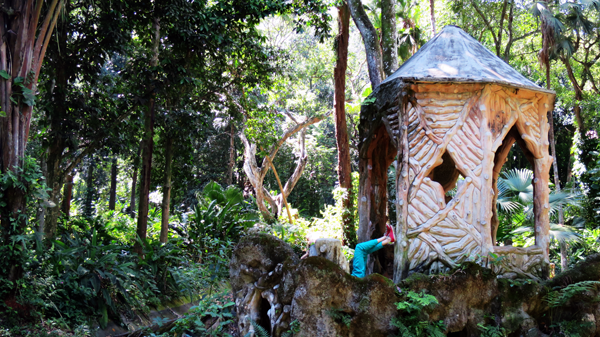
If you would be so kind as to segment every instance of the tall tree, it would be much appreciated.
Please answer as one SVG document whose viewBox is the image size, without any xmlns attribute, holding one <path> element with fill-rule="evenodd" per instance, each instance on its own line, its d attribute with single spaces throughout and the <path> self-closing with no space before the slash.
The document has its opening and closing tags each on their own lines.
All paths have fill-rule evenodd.
<svg viewBox="0 0 600 337">
<path fill-rule="evenodd" d="M 165 141 L 165 169 L 163 189 L 162 215 L 161 224 L 161 230 L 159 239 L 161 243 L 166 243 L 168 239 L 168 230 L 170 210 L 171 190 L 172 169 L 173 155 L 173 138 L 168 137 Z"/>
<path fill-rule="evenodd" d="M 111 165 L 111 176 L 110 180 L 109 201 L 109 207 L 108 205 L 109 210 L 115 210 L 116 204 L 117 177 L 118 169 L 117 157 L 113 157 Z"/>
<path fill-rule="evenodd" d="M 0 44 L 0 171 L 3 175 L 9 173 L 17 175 L 20 183 L 24 182 L 20 175 L 25 165 L 25 154 L 38 79 L 49 41 L 64 4 L 64 0 L 51 0 L 46 7 L 43 0 L 15 0 L 4 2 L 0 5 L 2 9 L 0 31 L 3 38 Z M 26 191 L 14 184 L 3 186 L 0 198 L 0 221 L 2 230 L 1 245 L 10 245 L 12 235 L 22 235 L 25 229 L 27 217 L 26 204 L 27 200 Z M 10 270 L 5 270 L 8 281 L 12 283 L 21 278 L 23 269 L 20 263 L 21 254 L 2 254 Z"/>
<path fill-rule="evenodd" d="M 142 167 L 140 183 L 139 205 L 138 212 L 138 219 L 136 233 L 141 240 L 145 240 L 147 235 L 148 214 L 149 208 L 149 197 L 151 178 L 152 162 L 152 158 L 154 142 L 154 130 L 155 114 L 156 90 L 153 77 L 149 86 L 148 92 L 149 96 L 147 109 L 144 115 L 144 129 L 142 153 Z M 153 41 L 151 62 L 150 65 L 154 73 L 158 65 L 160 38 L 161 40 L 160 29 L 160 18 L 155 16 L 152 20 Z M 138 254 L 142 255 L 142 247 L 137 241 L 134 249 Z M 155 11 L 159 8 L 155 7 Z"/>
<path fill-rule="evenodd" d="M 398 31 L 396 27 L 396 16 L 397 12 L 396 7 L 396 0 L 381 0 L 381 16 L 382 60 L 383 70 L 386 77 L 387 77 L 394 73 L 398 68 Z"/>
<path fill-rule="evenodd" d="M 429 0 L 430 10 L 430 19 L 432 32 L 431 37 L 435 36 L 436 32 L 436 28 L 435 11 L 435 0 Z"/>
<path fill-rule="evenodd" d="M 345 106 L 346 102 L 346 77 L 348 54 L 350 13 L 346 3 L 338 7 L 338 34 L 335 39 L 336 55 L 336 64 L 334 70 L 335 97 L 334 102 L 334 113 L 336 144 L 338 152 L 338 179 L 340 187 L 346 190 L 342 203 L 343 203 L 344 212 L 342 216 L 344 240 L 344 244 L 353 247 L 356 245 L 356 231 L 354 223 L 353 201 L 354 197 L 354 192 L 352 187 L 351 170 L 351 162 Z"/>
<path fill-rule="evenodd" d="M 546 1 L 539 1 L 533 5 L 532 12 L 535 16 L 540 17 L 542 38 L 542 47 L 538 55 L 540 63 L 545 70 L 546 78 L 546 85 L 547 89 L 551 89 L 550 63 L 552 50 L 555 48 L 555 44 L 562 28 L 562 24 L 553 14 L 550 10 Z M 561 191 L 556 152 L 553 112 L 553 109 L 549 109 L 547 116 L 548 121 L 550 126 L 549 131 L 549 141 L 551 149 L 551 153 L 553 158 L 553 174 L 556 191 Z M 567 258 L 567 251 L 566 242 L 560 243 L 561 257 L 561 269 L 565 271 L 568 267 Z M 559 224 L 564 226 L 564 212 L 562 206 L 559 209 Z"/>
</svg>

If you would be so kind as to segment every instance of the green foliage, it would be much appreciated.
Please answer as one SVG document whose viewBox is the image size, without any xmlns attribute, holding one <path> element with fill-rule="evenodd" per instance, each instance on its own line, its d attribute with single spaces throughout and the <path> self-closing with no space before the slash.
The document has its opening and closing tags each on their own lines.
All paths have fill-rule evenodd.
<svg viewBox="0 0 600 337">
<path fill-rule="evenodd" d="M 233 322 L 234 304 L 230 299 L 226 291 L 220 291 L 210 295 L 208 294 L 204 295 L 197 305 L 193 306 L 184 316 L 176 321 L 172 328 L 160 335 L 152 334 L 149 336 L 171 336 L 190 335 L 206 337 L 211 336 L 231 336 L 227 331 L 227 326 Z"/>
<path fill-rule="evenodd" d="M 205 186 L 202 195 L 198 195 L 198 203 L 191 217 L 187 234 L 191 240 L 196 240 L 208 237 L 225 240 L 230 239 L 236 240 L 243 232 L 258 220 L 258 216 L 251 208 L 250 204 L 244 200 L 242 192 L 239 188 L 232 186 L 225 189 L 215 182 L 211 182 Z"/>
<path fill-rule="evenodd" d="M 428 318 L 428 311 L 440 303 L 433 295 L 427 294 L 423 291 L 419 293 L 408 291 L 405 296 L 405 301 L 396 303 L 397 308 L 400 312 L 400 316 L 392 320 L 391 324 L 399 329 L 399 336 L 408 337 L 430 336 L 437 337 L 445 336 L 444 332 L 445 328 L 443 321 L 435 322 L 430 322 Z"/>
<path fill-rule="evenodd" d="M 554 308 L 561 307 L 567 304 L 567 302 L 575 296 L 585 292 L 591 291 L 598 288 L 600 285 L 600 281 L 584 281 L 572 284 L 571 284 L 561 289 L 551 291 L 545 296 L 545 300 L 547 301 L 550 308 Z"/>
<path fill-rule="evenodd" d="M 533 172 L 526 169 L 514 169 L 504 172 L 503 177 L 499 177 L 498 182 L 498 197 L 497 204 L 500 222 L 497 234 L 497 240 L 501 242 L 512 240 L 516 241 L 517 245 L 524 241 L 528 243 L 532 240 L 525 241 L 526 238 L 531 238 L 533 234 L 533 188 L 532 184 Z M 552 191 L 549 198 L 550 214 L 556 217 L 559 207 L 564 207 L 579 208 L 581 196 L 577 193 L 573 193 L 566 191 Z M 550 224 L 550 234 L 553 239 L 560 242 L 577 242 L 581 240 L 580 236 L 575 228 L 562 224 Z M 525 237 L 518 237 L 522 235 Z"/>
<path fill-rule="evenodd" d="M 336 308 L 332 308 L 326 311 L 327 313 L 333 320 L 342 324 L 349 328 L 352 322 L 352 316 L 348 313 L 345 312 L 341 309 Z"/>
<path fill-rule="evenodd" d="M 496 326 L 486 326 L 480 323 L 479 322 L 478 327 L 481 332 L 481 337 L 504 337 L 508 336 L 508 332 L 504 328 Z"/>
<path fill-rule="evenodd" d="M 259 324 L 255 321 L 251 319 L 249 319 L 250 322 L 254 330 L 254 334 L 258 337 L 271 337 L 269 332 Z M 253 335 L 252 331 L 250 331 L 243 337 L 249 337 Z"/>
<path fill-rule="evenodd" d="M 588 336 L 590 331 L 596 327 L 593 322 L 586 321 L 586 322 L 579 321 L 573 320 L 575 321 L 561 321 L 551 326 L 553 328 L 558 328 L 558 336 L 573 337 L 579 337 Z"/>
</svg>

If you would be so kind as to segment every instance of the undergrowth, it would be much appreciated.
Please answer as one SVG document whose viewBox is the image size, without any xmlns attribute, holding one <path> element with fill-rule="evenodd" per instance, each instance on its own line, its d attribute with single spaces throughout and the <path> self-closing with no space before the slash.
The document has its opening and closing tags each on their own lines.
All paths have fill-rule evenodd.
<svg viewBox="0 0 600 337">
<path fill-rule="evenodd" d="M 427 294 L 423 291 L 419 293 L 410 291 L 405 294 L 405 301 L 396 303 L 397 308 L 400 312 L 399 317 L 392 320 L 391 324 L 399 329 L 399 336 L 404 337 L 441 337 L 445 336 L 444 332 L 445 328 L 443 321 L 435 322 L 430 322 L 428 314 L 435 306 L 439 304 L 438 300 L 433 295 Z"/>
</svg>

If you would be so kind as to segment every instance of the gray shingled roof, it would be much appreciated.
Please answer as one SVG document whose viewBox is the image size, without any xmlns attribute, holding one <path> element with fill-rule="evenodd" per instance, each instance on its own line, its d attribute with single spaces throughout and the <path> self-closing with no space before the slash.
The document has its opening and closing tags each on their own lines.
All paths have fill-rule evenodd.
<svg viewBox="0 0 600 337">
<path fill-rule="evenodd" d="M 496 83 L 538 91 L 554 93 L 554 92 L 540 87 L 522 75 L 460 28 L 455 26 L 446 26 L 432 39 L 423 46 L 393 74 L 383 82 L 387 82 L 398 78 L 406 80 L 445 82 L 477 82 Z"/>
</svg>

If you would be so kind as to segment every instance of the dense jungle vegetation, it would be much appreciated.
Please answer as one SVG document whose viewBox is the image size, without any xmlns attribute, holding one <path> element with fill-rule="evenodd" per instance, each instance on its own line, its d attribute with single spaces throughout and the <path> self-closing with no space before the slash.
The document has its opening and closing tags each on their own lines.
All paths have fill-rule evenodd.
<svg viewBox="0 0 600 337">
<path fill-rule="evenodd" d="M 251 232 L 268 232 L 289 242 L 301 256 L 311 238 L 330 237 L 341 239 L 350 258 L 357 241 L 356 200 L 360 107 L 374 89 L 446 24 L 459 26 L 537 85 L 557 91 L 553 122 L 556 165 L 551 172 L 551 258 L 556 274 L 600 250 L 600 0 L 427 0 L 265 0 L 157 1 L 135 0 L 8 0 L 2 2 L 0 60 L 0 336 L 90 335 L 112 323 L 126 327 L 139 318 L 161 327 L 168 322 L 150 318 L 150 312 L 173 300 L 196 301 L 197 305 L 163 331 L 146 335 L 182 336 L 235 335 L 232 325 L 233 306 L 227 283 L 230 252 L 241 237 Z M 524 156 L 515 145 L 500 179 L 498 244 L 532 245 L 532 171 Z M 389 214 L 395 214 L 393 197 L 389 198 Z M 396 188 L 390 178 L 388 190 Z"/>
</svg>

